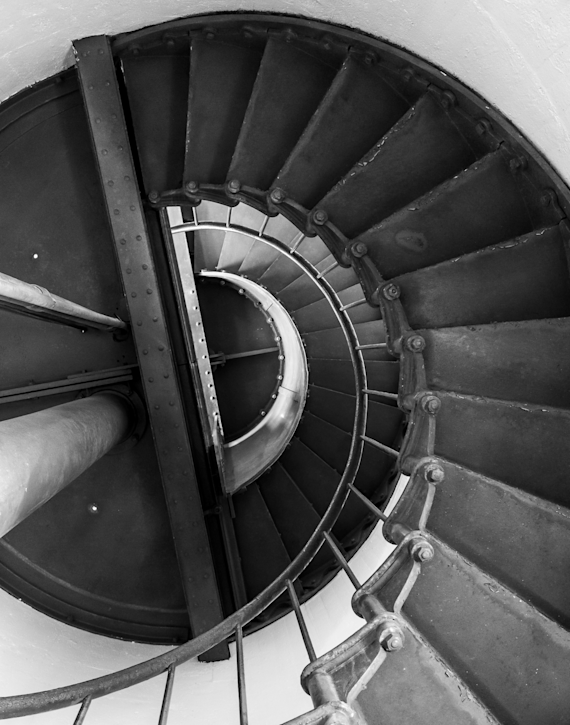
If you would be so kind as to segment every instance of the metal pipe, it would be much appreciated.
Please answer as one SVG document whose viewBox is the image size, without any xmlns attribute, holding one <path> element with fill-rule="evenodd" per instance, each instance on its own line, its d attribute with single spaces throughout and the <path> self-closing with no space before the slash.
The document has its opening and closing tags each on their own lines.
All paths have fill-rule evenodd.
<svg viewBox="0 0 570 725">
<path fill-rule="evenodd" d="M 167 725 L 174 680 L 175 670 L 175 666 L 171 665 L 168 669 L 167 681 L 166 684 L 163 699 L 158 725 Z"/>
<path fill-rule="evenodd" d="M 294 610 L 304 643 L 310 661 L 312 662 L 317 659 L 315 651 L 309 634 L 308 629 L 301 610 L 299 601 L 293 584 L 291 580 L 287 580 L 286 582 L 290 600 Z"/>
<path fill-rule="evenodd" d="M 95 462 L 127 437 L 132 429 L 133 410 L 126 397 L 106 390 L 87 398 L 77 400 L 30 414 L 0 422 L 0 538 L 70 483 Z"/>
<path fill-rule="evenodd" d="M 90 327 L 110 331 L 117 329 L 125 329 L 128 325 L 120 319 L 99 313 L 73 302 L 53 294 L 43 287 L 25 282 L 0 272 L 0 301 L 20 312 L 59 319 L 59 321 L 77 326 Z"/>
<path fill-rule="evenodd" d="M 248 717 L 246 693 L 244 656 L 243 647 L 243 633 L 241 625 L 238 624 L 236 628 L 236 643 L 237 665 L 238 687 L 239 706 L 240 718 L 240 725 L 248 725 Z"/>
</svg>

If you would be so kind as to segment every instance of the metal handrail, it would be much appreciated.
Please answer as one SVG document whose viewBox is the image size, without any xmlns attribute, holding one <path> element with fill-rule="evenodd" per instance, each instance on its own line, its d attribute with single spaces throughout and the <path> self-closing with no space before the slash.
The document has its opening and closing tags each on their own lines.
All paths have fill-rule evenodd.
<svg viewBox="0 0 570 725">
<path fill-rule="evenodd" d="M 329 302 L 345 335 L 355 377 L 356 403 L 352 438 L 345 468 L 327 509 L 313 533 L 301 551 L 285 570 L 264 590 L 242 608 L 208 631 L 168 652 L 135 665 L 104 676 L 67 686 L 39 692 L 0 698 L 0 718 L 31 715 L 82 703 L 83 718 L 92 700 L 143 682 L 168 671 L 171 688 L 174 670 L 177 666 L 202 654 L 234 634 L 258 616 L 296 580 L 313 559 L 325 541 L 324 534 L 328 533 L 338 518 L 350 493 L 359 468 L 363 446 L 362 433 L 365 429 L 367 415 L 366 372 L 356 333 L 349 317 L 344 311 L 336 293 L 324 279 L 317 278 L 318 270 L 280 241 L 237 225 L 228 227 L 232 220 L 230 215 L 226 224 L 206 224 L 198 222 L 199 227 L 226 231 L 230 228 L 261 241 L 288 255 L 315 283 Z M 164 701 L 166 714 L 168 707 L 168 680 Z M 189 222 L 187 231 L 195 231 L 197 225 Z"/>
</svg>

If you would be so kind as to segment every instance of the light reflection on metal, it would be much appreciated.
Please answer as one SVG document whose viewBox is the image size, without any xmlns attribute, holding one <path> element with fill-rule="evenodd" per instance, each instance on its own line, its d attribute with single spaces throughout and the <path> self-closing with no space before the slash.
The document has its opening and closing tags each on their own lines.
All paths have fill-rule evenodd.
<svg viewBox="0 0 570 725">
<path fill-rule="evenodd" d="M 167 211 L 171 230 L 172 245 L 178 274 L 175 285 L 180 305 L 186 313 L 183 317 L 183 328 L 186 345 L 191 361 L 191 369 L 198 401 L 202 426 L 208 445 L 213 448 L 222 486 L 226 489 L 225 476 L 224 434 L 213 377 L 213 373 L 201 314 L 188 242 L 185 231 L 175 231 L 184 222 L 180 207 L 169 207 Z"/>
<path fill-rule="evenodd" d="M 248 297 L 258 304 L 266 315 L 270 317 L 280 339 L 281 352 L 284 357 L 282 374 L 283 378 L 277 391 L 276 398 L 263 419 L 245 434 L 233 441 L 224 444 L 224 486 L 226 493 L 231 494 L 252 482 L 278 460 L 293 436 L 303 412 L 308 386 L 308 375 L 306 355 L 299 332 L 288 313 L 272 294 L 253 281 L 232 273 L 217 271 L 203 271 L 199 276 L 223 280 L 238 290 L 244 290 Z"/>
<path fill-rule="evenodd" d="M 80 328 L 93 328 L 105 331 L 111 331 L 127 328 L 127 324 L 118 318 L 99 313 L 76 303 L 53 294 L 46 289 L 38 285 L 28 283 L 0 272 L 0 307 L 8 309 L 15 312 Z"/>
</svg>

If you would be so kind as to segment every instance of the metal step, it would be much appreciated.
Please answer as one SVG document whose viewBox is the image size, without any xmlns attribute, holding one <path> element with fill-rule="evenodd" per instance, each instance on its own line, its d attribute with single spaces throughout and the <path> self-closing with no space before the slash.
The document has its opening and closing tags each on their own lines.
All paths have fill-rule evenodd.
<svg viewBox="0 0 570 725">
<path fill-rule="evenodd" d="M 368 69 L 353 57 L 348 57 L 323 100 L 273 184 L 294 196 L 297 202 L 308 208 L 313 207 L 333 186 L 407 110 L 407 104 L 379 75 Z"/>
<path fill-rule="evenodd" d="M 319 204 L 328 214 L 332 222 L 348 237 L 355 237 L 471 164 L 475 159 L 474 153 L 467 141 L 463 138 L 450 115 L 432 94 L 428 93 L 421 98 L 398 123 L 389 130 L 384 130 L 385 135 L 378 134 L 370 151 L 358 161 L 341 182 L 336 185 Z"/>
<path fill-rule="evenodd" d="M 564 317 L 570 315 L 570 284 L 565 249 L 557 226 L 529 233 L 522 237 L 398 277 L 392 280 L 401 287 L 401 298 L 412 328 L 433 328 L 483 324 L 498 322 Z"/>
</svg>

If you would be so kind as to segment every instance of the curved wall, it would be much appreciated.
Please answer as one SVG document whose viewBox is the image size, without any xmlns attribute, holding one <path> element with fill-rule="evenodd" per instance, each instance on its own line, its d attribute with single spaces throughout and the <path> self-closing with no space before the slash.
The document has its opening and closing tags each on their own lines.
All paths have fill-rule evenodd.
<svg viewBox="0 0 570 725">
<path fill-rule="evenodd" d="M 567 80 L 570 69 L 570 45 L 567 41 L 570 27 L 570 5 L 563 0 L 433 0 L 289 0 L 133 0 L 3 0 L 0 7 L 0 101 L 73 63 L 70 39 L 103 33 L 114 34 L 189 15 L 236 10 L 290 13 L 326 20 L 360 29 L 404 47 L 440 66 L 477 91 L 506 115 L 537 145 L 566 180 L 570 181 L 570 87 Z"/>
</svg>

